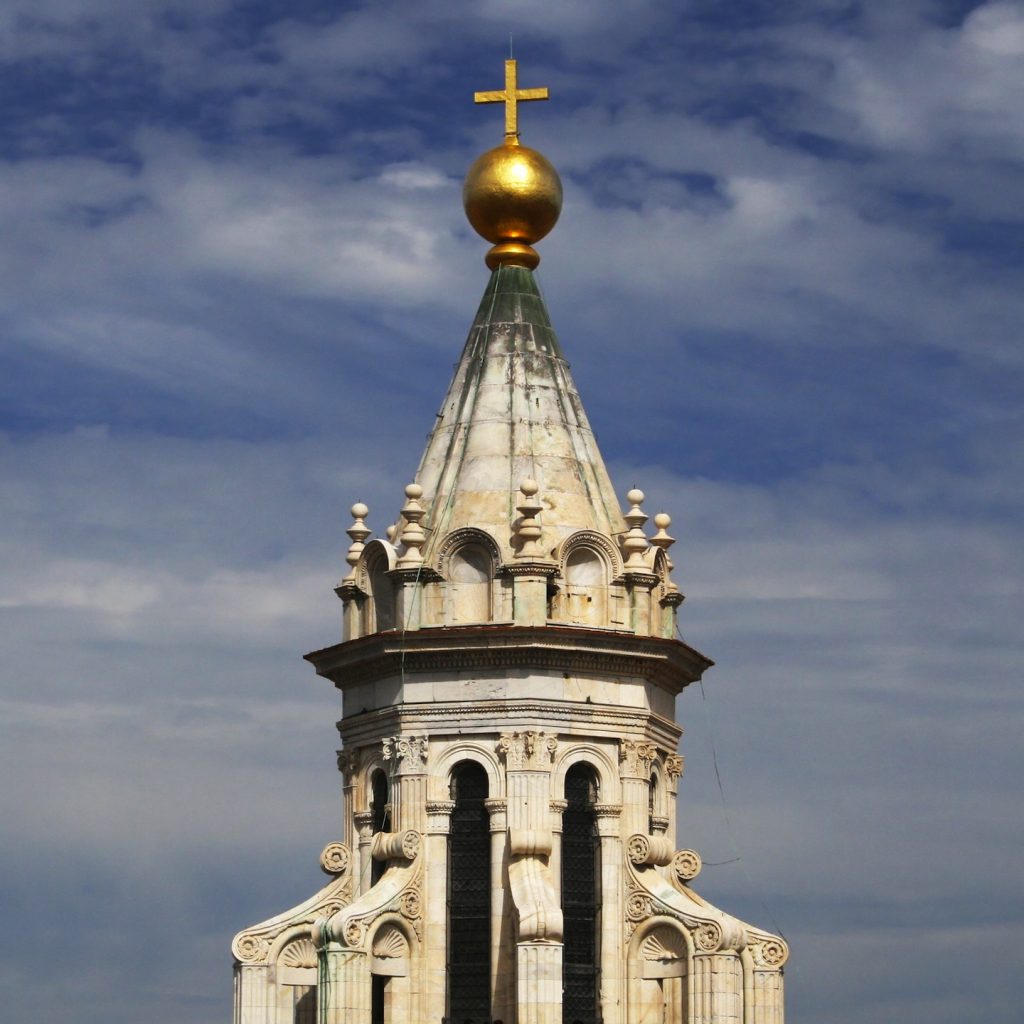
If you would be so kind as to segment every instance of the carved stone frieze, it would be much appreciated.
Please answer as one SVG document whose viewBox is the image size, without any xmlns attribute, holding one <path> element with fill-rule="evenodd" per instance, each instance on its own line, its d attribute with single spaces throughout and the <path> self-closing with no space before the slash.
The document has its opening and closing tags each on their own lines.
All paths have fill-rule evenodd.
<svg viewBox="0 0 1024 1024">
<path fill-rule="evenodd" d="M 393 737 L 387 737 L 382 740 L 382 756 L 385 761 L 395 760 L 398 764 L 398 773 L 403 774 L 419 774 L 425 772 L 428 752 L 428 741 L 425 735 L 404 735 Z"/>
<path fill-rule="evenodd" d="M 525 731 L 502 734 L 496 746 L 499 753 L 505 757 L 507 770 L 528 770 L 549 769 L 557 746 L 557 736 L 540 731 Z"/>
</svg>

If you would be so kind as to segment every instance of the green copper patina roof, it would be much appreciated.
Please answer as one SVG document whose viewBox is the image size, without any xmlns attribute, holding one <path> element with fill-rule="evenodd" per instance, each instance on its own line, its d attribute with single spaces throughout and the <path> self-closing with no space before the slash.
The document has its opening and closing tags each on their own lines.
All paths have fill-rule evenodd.
<svg viewBox="0 0 1024 1024">
<path fill-rule="evenodd" d="M 590 528 L 611 537 L 624 529 L 619 505 L 532 270 L 503 264 L 492 272 L 451 383 L 432 431 L 415 480 L 424 488 L 429 538 L 424 553 L 428 558 L 439 540 L 459 527 L 477 527 L 491 534 L 507 555 L 519 484 L 526 478 L 536 479 L 545 508 L 541 516 L 544 545 L 552 547 L 569 533 Z"/>
</svg>

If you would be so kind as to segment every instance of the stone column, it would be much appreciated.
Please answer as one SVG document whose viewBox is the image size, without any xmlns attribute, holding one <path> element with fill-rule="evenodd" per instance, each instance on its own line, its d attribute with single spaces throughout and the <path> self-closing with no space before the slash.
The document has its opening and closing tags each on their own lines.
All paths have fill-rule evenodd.
<svg viewBox="0 0 1024 1024">
<path fill-rule="evenodd" d="M 516 1024 L 561 1024 L 562 994 L 562 913 L 553 886 L 549 864 L 552 846 L 550 799 L 550 768 L 557 742 L 555 737 L 541 732 L 526 731 L 501 735 L 497 748 L 506 760 L 506 789 L 508 805 L 509 846 L 509 889 L 518 921 L 516 936 Z"/>
<path fill-rule="evenodd" d="M 669 818 L 666 834 L 675 841 L 677 840 L 677 804 L 679 779 L 683 776 L 685 760 L 681 755 L 673 753 L 667 755 L 664 760 L 665 775 L 667 780 L 668 796 L 667 807 Z"/>
<path fill-rule="evenodd" d="M 265 1024 L 268 1018 L 272 987 L 269 984 L 269 969 L 266 964 L 252 965 L 235 964 L 234 973 L 235 996 L 234 1001 L 234 1024 Z"/>
<path fill-rule="evenodd" d="M 550 801 L 552 829 L 552 851 L 549 863 L 554 887 L 557 899 L 561 904 L 562 878 L 561 866 L 562 855 L 563 815 L 569 803 L 563 799 L 555 799 Z"/>
<path fill-rule="evenodd" d="M 622 973 L 624 944 L 622 895 L 623 891 L 623 855 L 620 828 L 622 805 L 601 803 L 596 805 L 595 810 L 600 847 L 601 887 L 601 911 L 600 966 L 601 970 L 600 1001 L 603 1024 L 622 1024 L 625 995 Z"/>
<path fill-rule="evenodd" d="M 357 876 L 353 886 L 353 898 L 369 889 L 370 885 L 372 856 L 371 850 L 373 827 L 373 812 L 368 810 L 354 812 L 353 819 L 358 838 Z"/>
<path fill-rule="evenodd" d="M 447 940 L 448 918 L 447 907 L 448 839 L 454 800 L 428 801 L 426 805 L 426 832 L 423 891 L 425 896 L 424 973 L 425 992 L 421 1003 L 428 1022 L 440 1022 L 447 1012 Z"/>
<path fill-rule="evenodd" d="M 623 809 L 621 825 L 622 834 L 628 836 L 636 833 L 649 834 L 648 818 L 651 766 L 658 753 L 654 744 L 644 741 L 627 739 L 620 742 L 619 754 Z"/>
<path fill-rule="evenodd" d="M 428 741 L 426 735 L 389 737 L 382 740 L 383 760 L 397 766 L 391 771 L 392 783 L 390 802 L 392 811 L 390 831 L 397 832 L 411 829 L 421 833 L 426 831 L 426 790 Z"/>
<path fill-rule="evenodd" d="M 507 802 L 503 799 L 489 799 L 484 802 L 488 812 L 491 844 L 491 1018 L 511 1022 L 515 1013 L 515 980 L 514 961 L 515 940 L 511 909 L 507 904 L 506 867 L 507 841 Z"/>
<path fill-rule="evenodd" d="M 693 974 L 691 979 L 693 1006 L 693 1024 L 743 1024 L 743 975 L 740 957 L 736 952 L 696 952 L 693 958 Z M 699 948 L 701 930 L 697 935 Z"/>
<path fill-rule="evenodd" d="M 355 849 L 357 844 L 353 831 L 353 818 L 356 808 L 358 772 L 361 765 L 361 759 L 357 751 L 351 751 L 343 749 L 337 752 L 337 763 L 343 779 L 343 803 L 341 841 L 351 849 Z"/>
<path fill-rule="evenodd" d="M 368 957 L 364 952 L 347 949 L 336 942 L 329 942 L 319 965 L 318 986 L 318 997 L 324 998 L 324 1006 L 318 1008 L 319 1021 L 323 1024 L 370 1024 L 371 1017 L 372 979 Z"/>
</svg>

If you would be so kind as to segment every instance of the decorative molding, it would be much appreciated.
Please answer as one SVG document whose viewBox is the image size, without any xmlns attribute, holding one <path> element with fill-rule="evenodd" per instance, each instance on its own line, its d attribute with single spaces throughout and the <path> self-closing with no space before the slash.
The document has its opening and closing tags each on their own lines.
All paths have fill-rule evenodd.
<svg viewBox="0 0 1024 1024">
<path fill-rule="evenodd" d="M 523 732 L 503 733 L 495 746 L 497 750 L 505 758 L 507 770 L 549 769 L 558 744 L 556 736 L 545 732 L 528 730 Z"/>
<path fill-rule="evenodd" d="M 606 583 L 610 582 L 619 576 L 623 569 L 623 562 L 620 553 L 612 541 L 604 535 L 594 531 L 587 530 L 573 533 L 559 545 L 556 556 L 559 574 L 564 577 L 567 560 L 573 551 L 581 547 L 596 549 L 604 559 L 608 575 Z"/>
<path fill-rule="evenodd" d="M 398 770 L 399 774 L 420 774 L 425 773 L 428 753 L 428 741 L 425 735 L 399 736 L 382 738 L 382 755 L 384 761 L 395 760 L 399 765 Z"/>
<path fill-rule="evenodd" d="M 491 559 L 492 579 L 501 561 L 501 554 L 497 543 L 489 533 L 474 527 L 464 527 L 457 529 L 446 535 L 437 547 L 435 557 L 439 576 L 443 579 L 447 579 L 450 559 L 460 548 L 467 545 L 476 544 L 486 549 Z"/>
<path fill-rule="evenodd" d="M 317 951 L 310 937 L 301 937 L 285 945 L 278 958 L 278 963 L 284 966 L 299 968 L 317 968 Z"/>
</svg>

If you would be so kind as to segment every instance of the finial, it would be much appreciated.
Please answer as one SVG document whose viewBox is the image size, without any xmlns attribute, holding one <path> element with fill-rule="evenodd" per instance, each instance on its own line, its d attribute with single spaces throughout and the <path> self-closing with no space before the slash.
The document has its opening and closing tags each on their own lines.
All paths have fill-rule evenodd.
<svg viewBox="0 0 1024 1024">
<path fill-rule="evenodd" d="M 518 89 L 516 60 L 505 61 L 505 89 L 474 93 L 475 103 L 503 102 L 505 106 L 505 143 L 487 152 L 475 161 L 467 174 L 463 191 L 464 206 L 470 223 L 479 234 L 494 244 L 484 260 L 492 270 L 503 264 L 534 269 L 541 259 L 531 244 L 546 236 L 556 223 L 561 210 L 562 188 L 557 171 L 541 153 L 519 144 L 518 101 L 548 100 L 548 88 Z"/>
<path fill-rule="evenodd" d="M 667 529 L 671 524 L 671 518 L 667 513 L 659 512 L 654 516 L 653 521 L 657 531 L 650 541 L 652 545 L 665 552 L 666 566 L 666 578 L 665 583 L 668 591 L 678 591 L 678 587 L 672 579 L 671 575 L 675 565 L 668 553 L 668 549 L 675 543 L 675 539 L 667 533 Z"/>
<path fill-rule="evenodd" d="M 399 538 L 407 550 L 396 562 L 397 568 L 416 568 L 424 563 L 421 550 L 426 541 L 426 534 L 421 525 L 422 520 L 426 515 L 426 511 L 419 501 L 423 494 L 423 488 L 414 482 L 405 487 L 406 502 L 400 513 L 407 523 Z"/>
<path fill-rule="evenodd" d="M 623 516 L 629 528 L 623 541 L 623 547 L 628 556 L 624 565 L 625 571 L 648 571 L 643 555 L 650 545 L 642 528 L 648 517 L 640 507 L 645 498 L 644 492 L 634 487 L 627 493 L 626 498 L 631 507 Z"/>
<path fill-rule="evenodd" d="M 542 558 L 544 554 L 539 545 L 543 530 L 536 516 L 543 510 L 543 504 L 535 498 L 540 487 L 535 480 L 528 478 L 520 482 L 519 489 L 524 498 L 515 507 L 522 514 L 516 534 L 522 545 L 514 556 L 519 559 L 533 559 Z"/>
<path fill-rule="evenodd" d="M 361 502 L 357 502 L 351 507 L 350 512 L 354 519 L 352 526 L 346 532 L 353 542 L 347 552 L 346 559 L 350 569 L 343 582 L 355 581 L 355 570 L 365 546 L 365 541 L 372 531 L 365 525 L 365 518 L 369 513 L 368 506 Z"/>
</svg>

